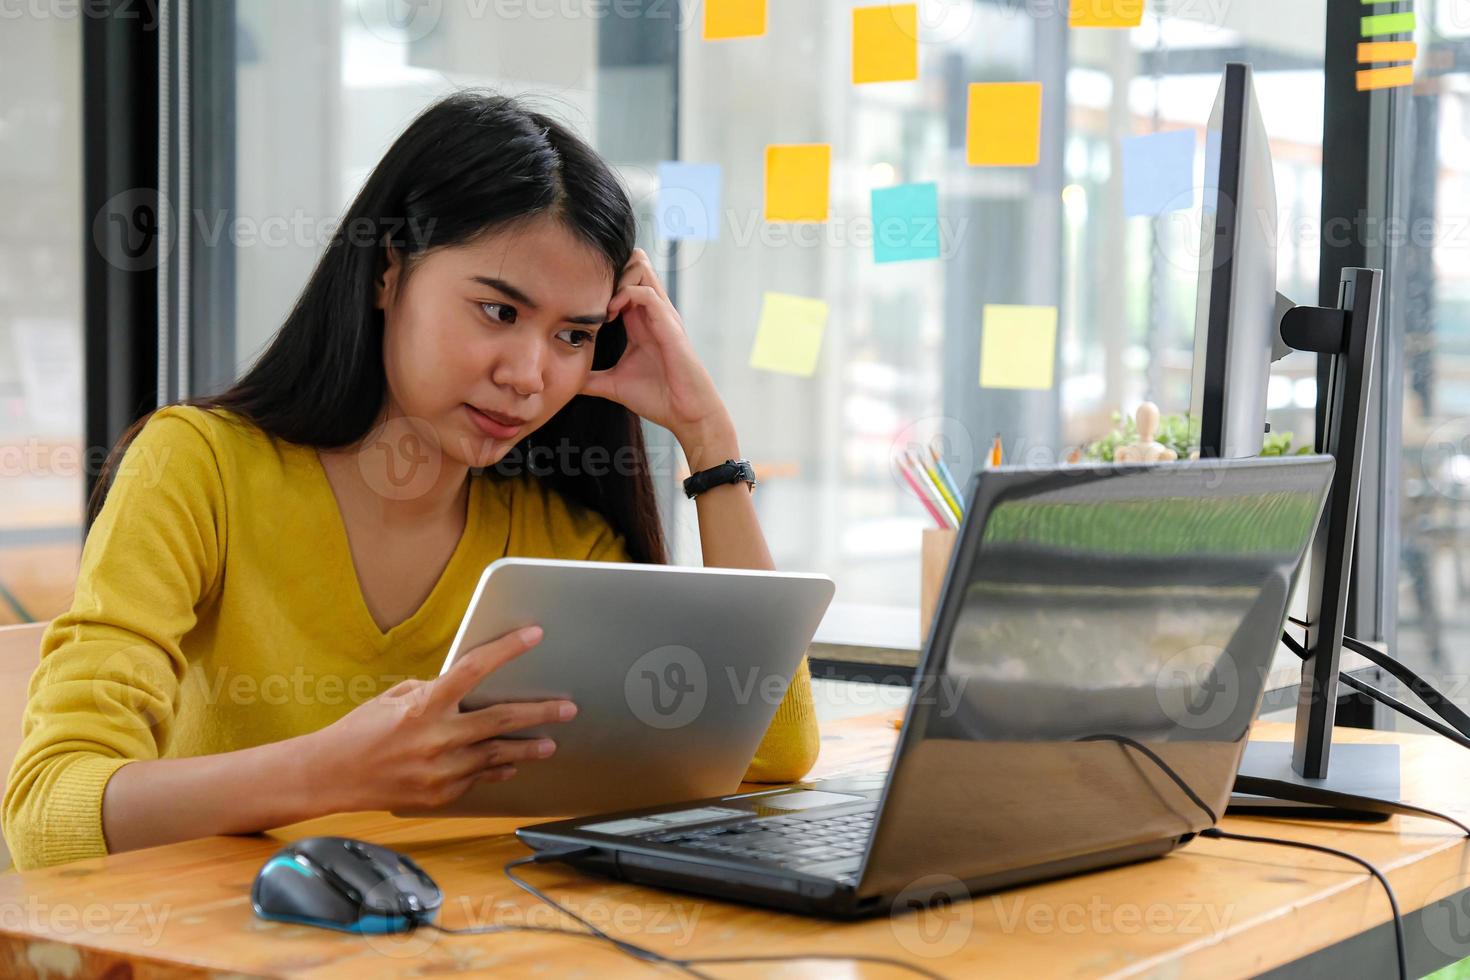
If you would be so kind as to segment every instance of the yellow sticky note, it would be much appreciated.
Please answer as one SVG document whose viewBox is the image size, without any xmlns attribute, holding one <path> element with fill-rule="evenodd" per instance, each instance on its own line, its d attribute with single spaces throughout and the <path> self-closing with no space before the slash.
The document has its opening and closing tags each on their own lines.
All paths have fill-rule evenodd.
<svg viewBox="0 0 1470 980">
<path fill-rule="evenodd" d="M 767 221 L 826 221 L 828 217 L 831 149 L 829 144 L 788 144 L 766 146 L 765 217 Z"/>
<path fill-rule="evenodd" d="M 912 81 L 918 78 L 918 4 L 898 4 L 857 8 L 853 10 L 852 65 L 852 80 L 854 84 L 895 81 Z"/>
<path fill-rule="evenodd" d="M 809 377 L 815 372 L 828 313 L 828 305 L 821 300 L 767 291 L 763 298 L 762 310 L 756 337 L 749 362 L 753 368 Z"/>
<path fill-rule="evenodd" d="M 715 40 L 763 36 L 766 32 L 767 17 L 766 12 L 766 0 L 704 0 L 704 40 Z"/>
<path fill-rule="evenodd" d="M 967 129 L 967 163 L 972 166 L 1036 166 L 1040 156 L 1042 84 L 1038 82 L 1022 83 L 972 83 L 968 90 Z"/>
<path fill-rule="evenodd" d="M 980 386 L 985 388 L 1048 389 L 1053 388 L 1058 318 L 1058 310 L 1054 307 L 986 305 L 984 309 L 980 363 Z"/>
<path fill-rule="evenodd" d="M 1144 11 L 1144 0 L 1071 0 L 1069 24 L 1073 27 L 1132 28 L 1140 26 Z"/>
</svg>

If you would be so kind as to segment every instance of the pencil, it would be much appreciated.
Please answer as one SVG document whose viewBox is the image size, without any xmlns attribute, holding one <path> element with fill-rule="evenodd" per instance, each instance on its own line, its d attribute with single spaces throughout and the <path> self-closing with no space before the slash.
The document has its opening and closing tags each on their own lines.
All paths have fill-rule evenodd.
<svg viewBox="0 0 1470 980">
<path fill-rule="evenodd" d="M 916 452 L 915 458 L 923 468 L 926 474 L 934 484 L 945 504 L 958 521 L 962 518 L 962 512 L 957 499 L 953 496 L 933 464 L 925 461 L 920 453 Z"/>
<path fill-rule="evenodd" d="M 940 528 L 946 529 L 950 526 L 941 513 L 929 499 L 927 494 L 915 477 L 909 470 L 903 459 L 899 459 L 899 468 L 904 478 L 920 501 Z"/>
<path fill-rule="evenodd" d="M 915 478 L 926 491 L 930 499 L 937 503 L 937 508 L 944 516 L 944 527 L 953 528 L 959 528 L 959 518 L 955 516 L 944 501 L 943 495 L 930 477 L 925 469 L 911 451 L 906 451 L 905 456 L 913 470 Z"/>
<path fill-rule="evenodd" d="M 963 517 L 964 507 L 963 495 L 950 470 L 937 450 L 931 444 L 928 450 L 937 470 L 958 506 L 960 516 Z"/>
</svg>

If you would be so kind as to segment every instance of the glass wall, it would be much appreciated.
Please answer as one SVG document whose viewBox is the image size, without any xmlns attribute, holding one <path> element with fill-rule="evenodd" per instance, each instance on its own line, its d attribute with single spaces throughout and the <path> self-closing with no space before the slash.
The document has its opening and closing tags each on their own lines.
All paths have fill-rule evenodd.
<svg viewBox="0 0 1470 980">
<path fill-rule="evenodd" d="M 977 465 L 999 433 L 1008 461 L 1054 461 L 1111 430 L 1113 414 L 1154 399 L 1165 413 L 1189 410 L 1200 204 L 1157 216 L 1126 216 L 1122 154 L 1125 137 L 1185 129 L 1196 134 L 1195 178 L 1203 181 L 1204 131 L 1226 61 L 1252 62 L 1276 170 L 1280 291 L 1301 303 L 1317 302 L 1325 2 L 1151 3 L 1139 29 L 1071 30 L 1059 5 L 967 1 L 921 3 L 919 81 L 855 86 L 850 83 L 851 4 L 771 4 L 767 37 L 712 43 L 684 34 L 679 90 L 682 157 L 723 166 L 723 221 L 718 242 L 682 243 L 678 253 L 681 310 L 741 425 L 743 448 L 768 474 L 756 497 L 780 566 L 817 568 L 838 579 L 837 610 L 912 642 L 918 596 L 920 531 L 931 521 L 892 466 L 894 450 L 942 432 L 957 473 Z M 1058 306 L 1061 316 L 1056 386 L 1040 393 L 983 389 L 978 382 L 982 314 L 987 303 Z M 1041 162 L 1034 168 L 976 168 L 965 163 L 966 86 L 986 81 L 1040 81 L 1044 85 Z M 769 225 L 762 221 L 763 145 L 808 142 L 832 144 L 832 213 L 825 226 Z M 753 370 L 748 359 L 765 290 L 821 298 L 832 310 L 817 370 L 810 379 Z M 939 184 L 940 260 L 875 264 L 870 200 L 873 189 L 926 180 Z M 1273 430 L 1294 432 L 1296 446 L 1311 444 L 1315 361 L 1295 354 L 1277 366 L 1268 397 Z"/>
<path fill-rule="evenodd" d="M 83 477 L 83 365 L 81 336 L 82 230 L 81 18 L 60 16 L 35 6 L 0 23 L 0 211 L 6 218 L 0 225 L 0 625 L 49 619 L 70 605 L 81 544 Z"/>
<path fill-rule="evenodd" d="M 1392 245 L 1393 267 L 1389 275 L 1391 328 L 1401 343 L 1402 419 L 1398 646 L 1406 661 L 1440 679 L 1446 692 L 1465 702 L 1470 664 L 1470 565 L 1470 295 L 1470 70 L 1470 7 L 1442 0 L 1420 3 L 1420 52 L 1413 91 L 1401 104 L 1395 135 L 1395 222 L 1383 228 Z"/>
<path fill-rule="evenodd" d="M 1150 3 L 1142 27 L 1123 31 L 1069 29 L 1063 5 L 988 0 L 922 0 L 918 82 L 851 84 L 851 12 L 855 4 L 830 0 L 770 4 L 764 37 L 704 41 L 701 3 L 522 3 L 236 0 L 234 196 L 232 359 L 195 388 L 217 387 L 249 363 L 280 324 L 344 206 L 395 135 L 428 101 L 459 86 L 481 85 L 528 96 L 581 131 L 620 171 L 640 209 L 641 241 L 661 265 L 696 346 L 721 388 L 761 479 L 756 505 L 780 567 L 825 571 L 839 581 L 829 628 L 864 618 L 881 640 L 912 643 L 917 621 L 920 531 L 929 520 L 893 466 L 894 448 L 944 435 L 949 465 L 965 478 L 999 434 L 1010 460 L 1052 461 L 1110 431 L 1113 415 L 1150 398 L 1167 413 L 1189 409 L 1200 202 L 1158 216 L 1126 216 L 1122 140 L 1158 131 L 1189 130 L 1196 137 L 1195 178 L 1203 180 L 1204 127 L 1226 61 L 1253 62 L 1276 169 L 1281 291 L 1315 303 L 1321 173 L 1323 0 Z M 1060 312 L 1056 384 L 1043 392 L 979 387 L 981 313 L 987 304 L 1052 305 Z M 967 86 L 985 80 L 1043 83 L 1042 156 L 1038 167 L 971 168 L 965 158 Z M 830 311 L 817 369 L 810 378 L 773 373 L 749 366 L 763 295 L 768 291 L 823 299 Z M 781 143 L 831 144 L 831 211 L 825 224 L 764 221 L 764 146 Z M 929 181 L 938 183 L 940 260 L 874 264 L 871 192 L 879 187 Z M 677 159 L 722 167 L 718 240 L 669 242 L 653 235 L 659 160 Z M 1310 443 L 1314 362 L 1296 356 L 1279 365 L 1269 393 L 1272 425 Z M 677 562 L 699 562 L 695 515 L 671 472 L 660 482 Z M 226 330 L 224 323 L 196 323 L 196 331 Z"/>
</svg>

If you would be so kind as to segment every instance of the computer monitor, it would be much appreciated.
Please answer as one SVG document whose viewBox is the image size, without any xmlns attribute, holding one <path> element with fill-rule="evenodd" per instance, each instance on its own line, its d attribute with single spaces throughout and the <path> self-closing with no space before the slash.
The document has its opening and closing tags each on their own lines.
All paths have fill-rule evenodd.
<svg viewBox="0 0 1470 980">
<path fill-rule="evenodd" d="M 1267 427 L 1265 415 L 1271 362 L 1294 349 L 1314 351 L 1328 358 L 1329 382 L 1319 393 L 1317 452 L 1331 454 L 1337 462 L 1331 494 L 1310 554 L 1304 648 L 1307 653 L 1298 694 L 1294 743 L 1251 743 L 1241 772 L 1365 795 L 1395 798 L 1398 790 L 1397 756 L 1389 760 L 1379 746 L 1339 746 L 1353 755 L 1327 785 L 1358 503 L 1364 432 L 1377 331 L 1381 271 L 1344 269 L 1336 308 L 1296 307 L 1276 292 L 1277 214 L 1272 159 L 1249 64 L 1228 63 L 1206 132 L 1206 158 L 1191 416 L 1198 425 L 1201 459 L 1258 456 Z"/>
<path fill-rule="evenodd" d="M 1206 130 L 1206 160 L 1197 300 L 1191 419 L 1198 421 L 1202 457 L 1240 458 L 1259 455 L 1263 442 L 1270 366 L 1279 333 L 1276 305 L 1277 207 L 1272 161 L 1249 65 L 1232 63 L 1226 69 Z"/>
</svg>

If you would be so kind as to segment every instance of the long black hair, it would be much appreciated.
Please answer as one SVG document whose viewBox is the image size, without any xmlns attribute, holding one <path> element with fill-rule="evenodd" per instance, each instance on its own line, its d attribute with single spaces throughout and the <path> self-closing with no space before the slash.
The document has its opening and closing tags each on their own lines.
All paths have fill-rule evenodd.
<svg viewBox="0 0 1470 980">
<path fill-rule="evenodd" d="M 369 434 L 386 402 L 387 386 L 383 358 L 383 312 L 375 307 L 376 285 L 392 246 L 405 258 L 405 276 L 426 250 L 467 244 L 483 234 L 540 216 L 555 219 L 607 259 L 614 282 L 633 253 L 636 231 L 633 209 L 619 180 L 590 147 L 563 125 L 509 97 L 464 89 L 426 108 L 395 141 L 352 202 L 285 322 L 248 372 L 222 393 L 175 403 L 232 412 L 272 435 L 292 443 L 325 449 L 353 446 Z M 539 447 L 588 460 L 593 449 L 610 466 L 543 467 L 536 477 L 567 498 L 603 515 L 624 538 L 632 561 L 663 564 L 667 555 L 639 417 L 612 401 L 578 394 L 550 420 L 511 449 L 503 461 L 537 459 Z M 119 458 L 153 412 L 131 425 L 107 459 L 89 506 L 89 525 L 100 511 Z M 603 369 L 616 360 L 627 341 L 621 323 L 615 320 L 598 331 L 593 369 Z M 492 466 L 485 475 L 504 479 L 505 470 Z"/>
</svg>

